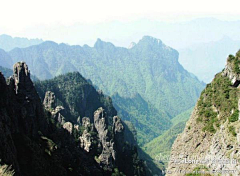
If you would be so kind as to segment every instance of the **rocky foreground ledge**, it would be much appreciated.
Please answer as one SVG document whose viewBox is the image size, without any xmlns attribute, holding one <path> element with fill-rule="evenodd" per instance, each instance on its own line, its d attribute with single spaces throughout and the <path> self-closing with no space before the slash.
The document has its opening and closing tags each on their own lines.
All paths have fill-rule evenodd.
<svg viewBox="0 0 240 176">
<path fill-rule="evenodd" d="M 231 175 L 236 176 L 240 175 L 240 120 L 239 116 L 240 106 L 240 93 L 239 89 L 240 77 L 240 71 L 239 67 L 240 61 L 240 51 L 234 56 L 230 55 L 225 68 L 221 73 L 217 74 L 212 82 L 206 86 L 200 97 L 188 122 L 187 123 L 183 133 L 178 136 L 173 145 L 167 171 L 167 175 L 176 176 L 185 175 L 193 173 L 197 173 L 209 175 Z"/>
</svg>

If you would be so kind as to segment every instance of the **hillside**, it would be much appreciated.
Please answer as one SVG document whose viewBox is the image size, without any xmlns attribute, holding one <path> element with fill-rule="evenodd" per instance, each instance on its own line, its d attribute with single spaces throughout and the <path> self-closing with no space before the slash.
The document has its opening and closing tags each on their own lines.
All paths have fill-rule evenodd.
<svg viewBox="0 0 240 176">
<path fill-rule="evenodd" d="M 117 93 L 112 96 L 114 106 L 117 110 L 120 117 L 124 120 L 131 121 L 136 129 L 138 133 L 137 134 L 137 140 L 139 145 L 142 146 L 161 134 L 165 131 L 170 128 L 172 123 L 171 122 L 168 117 L 168 116 L 169 115 L 164 112 L 160 112 L 152 105 L 148 102 L 147 102 L 138 94 L 132 97 L 126 98 L 120 97 Z"/>
<path fill-rule="evenodd" d="M 168 164 L 168 171 L 169 175 L 185 175 L 187 171 L 189 173 L 204 171 L 209 174 L 230 174 L 234 176 L 240 175 L 239 154 L 240 139 L 239 128 L 240 130 L 239 121 L 239 105 L 240 61 L 240 51 L 235 54 L 237 56 L 229 55 L 227 60 L 227 64 L 223 71 L 217 74 L 212 82 L 205 87 L 195 107 L 191 117 L 187 123 L 183 133 L 178 136 L 173 145 L 170 160 Z"/>
<path fill-rule="evenodd" d="M 149 142 L 142 147 L 144 151 L 150 155 L 154 160 L 155 162 L 159 164 L 164 168 L 166 168 L 167 164 L 167 158 L 169 155 L 171 151 L 171 148 L 175 140 L 180 133 L 182 133 L 186 123 L 186 121 L 184 122 L 180 122 L 173 126 L 158 137 Z"/>
<path fill-rule="evenodd" d="M 110 98 L 95 90 L 93 86 L 84 78 L 78 73 L 69 73 L 44 82 L 38 82 L 34 85 L 30 78 L 30 72 L 27 65 L 23 62 L 19 62 L 14 65 L 13 76 L 6 81 L 1 72 L 0 75 L 0 140 L 1 138 L 0 148 L 1 170 L 11 165 L 14 172 L 18 175 L 47 175 L 63 175 L 146 175 L 144 164 L 138 157 L 137 148 L 134 134 L 129 130 L 127 125 L 117 116 L 117 112 L 114 108 Z"/>
<path fill-rule="evenodd" d="M 190 108 L 190 109 L 180 114 L 172 119 L 171 118 L 172 124 L 172 126 L 162 134 L 155 138 L 149 142 L 144 144 L 142 148 L 154 161 L 158 166 L 159 168 L 166 169 L 168 162 L 168 160 L 167 159 L 170 154 L 172 145 L 179 134 L 183 132 L 186 122 L 190 117 L 191 114 L 193 110 L 193 108 Z"/>
</svg>

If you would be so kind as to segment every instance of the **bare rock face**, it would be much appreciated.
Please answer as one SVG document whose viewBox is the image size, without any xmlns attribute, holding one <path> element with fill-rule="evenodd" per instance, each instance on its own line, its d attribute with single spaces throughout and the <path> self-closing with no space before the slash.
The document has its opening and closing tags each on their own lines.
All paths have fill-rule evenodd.
<svg viewBox="0 0 240 176">
<path fill-rule="evenodd" d="M 102 144 L 106 142 L 108 137 L 107 135 L 108 131 L 107 127 L 108 121 L 108 120 L 105 113 L 103 108 L 99 108 L 98 110 L 94 112 L 94 126 L 97 132 L 98 132 L 98 136 Z"/>
<path fill-rule="evenodd" d="M 122 123 L 120 118 L 118 116 L 114 116 L 113 119 L 113 126 L 114 140 L 116 145 L 116 149 L 119 150 L 121 150 L 122 147 L 123 149 L 125 137 L 124 136 L 124 127 Z"/>
<path fill-rule="evenodd" d="M 58 106 L 50 113 L 52 114 L 52 118 L 59 122 L 59 123 L 63 125 L 65 122 L 65 117 L 61 114 L 64 114 L 64 107 L 60 106 Z"/>
<path fill-rule="evenodd" d="M 119 133 L 123 132 L 124 128 L 120 118 L 118 116 L 114 116 L 113 119 L 113 130 L 115 134 L 118 133 Z"/>
<path fill-rule="evenodd" d="M 16 94 L 22 93 L 28 91 L 30 92 L 33 88 L 33 84 L 30 78 L 30 70 L 29 72 L 28 67 L 25 62 L 19 62 L 15 64 L 13 70 L 14 72 L 13 77 L 15 84 L 15 88 Z"/>
<path fill-rule="evenodd" d="M 90 148 L 92 143 L 91 138 L 91 133 L 90 135 L 89 130 L 93 130 L 94 129 L 90 128 L 92 126 L 90 122 L 90 118 L 86 117 L 85 116 L 82 120 L 82 126 L 85 128 L 83 132 L 82 136 L 80 136 L 79 141 L 80 139 L 80 143 L 81 149 L 82 147 L 85 151 L 90 152 Z"/>
<path fill-rule="evenodd" d="M 236 140 L 233 139 L 232 134 L 230 134 L 227 127 L 227 123 L 223 124 L 218 131 L 214 134 L 207 133 L 202 131 L 203 126 L 199 126 L 196 120 L 197 118 L 196 107 L 190 119 L 187 123 L 183 133 L 178 136 L 173 145 L 171 153 L 171 157 L 168 166 L 167 172 L 169 176 L 183 176 L 187 173 L 192 173 L 197 168 L 203 168 L 199 170 L 204 170 L 206 167 L 214 176 L 213 171 L 217 171 L 216 176 L 220 172 L 228 171 L 233 172 L 232 175 L 236 176 L 240 174 L 240 163 L 235 160 L 240 158 L 239 153 L 239 145 Z M 230 162 L 226 164 L 221 164 L 224 162 Z M 191 125 L 191 129 L 187 128 Z"/>
<path fill-rule="evenodd" d="M 45 109 L 50 110 L 50 111 L 54 109 L 55 109 L 55 94 L 53 92 L 49 91 L 47 91 L 45 95 L 44 101 L 43 102 Z"/>
<path fill-rule="evenodd" d="M 110 167 L 112 167 L 113 163 L 113 162 L 116 158 L 115 157 L 114 142 L 112 142 L 112 140 L 109 142 L 105 142 L 103 145 L 103 149 L 101 155 L 99 157 L 101 167 L 102 166 L 108 166 L 110 170 Z"/>
<path fill-rule="evenodd" d="M 63 128 L 67 130 L 71 135 L 73 131 L 73 124 L 71 122 L 67 122 L 63 124 Z"/>
<path fill-rule="evenodd" d="M 90 126 L 91 125 L 90 122 L 90 118 L 86 117 L 83 117 L 82 122 L 82 126 L 84 126 L 86 128 Z"/>
<path fill-rule="evenodd" d="M 81 147 L 82 148 L 86 151 L 89 152 L 90 151 L 91 143 L 91 134 L 85 129 L 82 135 L 79 139 L 80 139 L 80 143 Z"/>
<path fill-rule="evenodd" d="M 239 74 L 235 72 L 234 71 L 234 64 L 230 63 L 229 58 L 226 60 L 228 60 L 224 70 L 222 73 L 222 75 L 223 75 L 229 78 L 231 82 L 234 87 L 238 87 L 238 86 L 240 83 L 240 74 Z"/>
<path fill-rule="evenodd" d="M 103 166 L 104 166 L 111 170 L 113 163 L 113 162 L 115 159 L 114 143 L 111 139 L 109 142 L 108 133 L 108 118 L 103 108 L 99 108 L 94 114 L 94 126 L 98 134 L 99 140 L 102 147 L 102 152 L 100 156 L 99 155 L 100 165 Z"/>
<path fill-rule="evenodd" d="M 62 106 L 56 106 L 56 102 L 55 102 L 56 100 L 54 92 L 48 91 L 45 93 L 45 97 L 43 103 L 43 104 L 46 110 L 50 112 L 52 116 L 53 120 L 54 119 L 62 125 L 64 125 L 65 121 L 65 117 L 63 116 L 64 112 L 64 107 Z"/>
</svg>

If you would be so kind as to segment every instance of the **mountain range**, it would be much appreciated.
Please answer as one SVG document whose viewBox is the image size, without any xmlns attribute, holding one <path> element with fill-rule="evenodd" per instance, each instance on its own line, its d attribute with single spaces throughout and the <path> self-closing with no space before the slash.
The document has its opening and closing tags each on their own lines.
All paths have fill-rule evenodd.
<svg viewBox="0 0 240 176">
<path fill-rule="evenodd" d="M 7 53 L 6 59 L 2 58 L 5 62 L 5 65 L 19 61 L 23 61 L 27 62 L 32 73 L 41 80 L 53 78 L 55 76 L 78 70 L 83 76 L 92 81 L 96 88 L 102 90 L 108 95 L 113 96 L 117 93 L 114 103 L 120 112 L 127 112 L 125 117 L 133 123 L 137 130 L 140 144 L 141 145 L 160 135 L 166 130 L 171 127 L 171 123 L 170 119 L 182 112 L 192 107 L 200 94 L 204 84 L 191 74 L 186 71 L 178 62 L 178 52 L 170 47 L 166 46 L 162 41 L 149 36 L 145 36 L 136 44 L 129 48 L 117 47 L 110 43 L 98 39 L 93 47 L 85 46 L 72 46 L 64 44 L 59 44 L 49 41 L 26 48 L 16 48 Z M 134 100 L 135 99 L 141 100 L 141 103 Z M 152 124 L 146 129 L 147 124 Z M 129 102 L 129 106 L 123 105 Z M 152 119 L 158 119 L 157 121 Z M 142 111 L 136 110 L 141 109 Z"/>
<path fill-rule="evenodd" d="M 128 47 L 131 42 L 138 42 L 145 34 L 156 38 L 160 38 L 166 44 L 178 50 L 189 47 L 189 46 L 200 43 L 206 43 L 219 40 L 224 36 L 228 36 L 233 39 L 240 40 L 239 34 L 240 20 L 222 20 L 215 18 L 201 18 L 178 21 L 174 17 L 173 21 L 156 20 L 143 18 L 143 19 L 123 21 L 115 20 L 117 21 L 107 21 L 100 23 L 93 24 L 83 23 L 78 23 L 66 26 L 57 24 L 49 26 L 45 26 L 43 25 L 20 31 L 10 31 L 4 30 L 4 26 L 0 29 L 0 33 L 10 33 L 11 35 L 32 38 L 40 37 L 45 40 L 51 40 L 59 43 L 63 42 L 72 45 L 81 45 L 88 44 L 89 46 L 93 46 L 96 38 L 100 38 L 105 41 L 113 43 L 117 46 Z"/>
<path fill-rule="evenodd" d="M 37 45 L 43 42 L 43 40 L 39 39 L 30 39 L 18 37 L 14 37 L 14 38 L 8 35 L 4 34 L 0 35 L 0 48 L 6 51 L 9 51 L 15 48 L 25 48 L 33 45 Z"/>
</svg>

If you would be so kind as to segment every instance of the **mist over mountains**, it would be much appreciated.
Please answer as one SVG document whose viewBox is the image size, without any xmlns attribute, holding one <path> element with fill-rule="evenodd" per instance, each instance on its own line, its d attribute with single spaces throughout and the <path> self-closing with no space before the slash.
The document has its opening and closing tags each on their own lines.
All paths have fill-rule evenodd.
<svg viewBox="0 0 240 176">
<path fill-rule="evenodd" d="M 9 51 L 15 48 L 25 48 L 30 46 L 39 44 L 43 42 L 43 40 L 39 39 L 29 39 L 25 38 L 15 37 L 14 38 L 8 35 L 2 34 L 4 35 L 0 35 L 0 48 L 1 48 L 6 51 Z"/>
<path fill-rule="evenodd" d="M 220 40 L 223 36 L 228 36 L 233 39 L 240 40 L 239 34 L 240 21 L 226 21 L 213 18 L 198 18 L 193 20 L 178 22 L 180 21 L 167 22 L 155 20 L 143 19 L 128 21 L 109 21 L 95 24 L 79 23 L 67 26 L 61 25 L 43 26 L 39 26 L 24 30 L 20 32 L 15 32 L 14 36 L 22 36 L 30 38 L 34 38 L 39 37 L 45 40 L 51 40 L 59 43 L 63 42 L 72 45 L 82 45 L 87 44 L 90 46 L 94 45 L 96 38 L 101 38 L 102 40 L 112 42 L 117 46 L 128 47 L 131 42 L 138 42 L 143 36 L 148 35 L 161 39 L 167 45 L 177 49 L 177 50 L 188 47 L 194 44 L 203 43 Z M 9 33 L 6 31 L 0 31 L 2 33 Z"/>
<path fill-rule="evenodd" d="M 113 21 L 95 24 L 80 24 L 80 23 L 68 26 L 59 25 L 47 26 L 39 26 L 30 30 L 23 31 L 14 35 L 25 36 L 32 38 L 40 37 L 46 40 L 51 40 L 60 43 L 64 42 L 73 45 L 86 45 L 93 46 L 96 42 L 96 38 L 100 38 L 104 41 L 112 42 L 116 46 L 128 48 L 139 41 L 143 36 L 148 35 L 162 40 L 166 44 L 178 50 L 179 54 L 179 61 L 185 69 L 194 74 L 202 81 L 207 83 L 211 81 L 216 73 L 221 71 L 221 70 L 226 64 L 225 59 L 229 53 L 235 53 L 238 49 L 240 38 L 238 34 L 240 26 L 240 21 L 226 21 L 213 18 L 200 18 L 194 20 L 179 22 L 167 22 L 143 19 L 139 20 L 126 22 Z M 2 35 L 0 38 L 0 47 L 6 51 L 10 51 L 16 47 L 23 48 L 33 45 L 39 44 L 44 41 L 40 39 L 33 39 L 29 40 L 25 38 L 13 38 L 7 35 Z"/>
<path fill-rule="evenodd" d="M 179 57 L 179 61 L 184 67 L 186 69 L 197 76 L 200 80 L 202 80 L 207 83 L 211 82 L 214 77 L 216 73 L 220 72 L 225 65 L 226 63 L 226 59 L 229 54 L 233 54 L 237 52 L 239 49 L 240 44 L 240 40 L 234 40 L 227 36 L 224 36 L 223 38 L 217 41 L 214 41 L 206 43 L 201 43 L 190 46 L 186 48 L 182 49 L 179 50 L 180 55 Z"/>
</svg>

